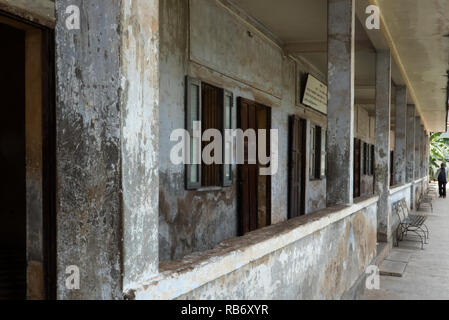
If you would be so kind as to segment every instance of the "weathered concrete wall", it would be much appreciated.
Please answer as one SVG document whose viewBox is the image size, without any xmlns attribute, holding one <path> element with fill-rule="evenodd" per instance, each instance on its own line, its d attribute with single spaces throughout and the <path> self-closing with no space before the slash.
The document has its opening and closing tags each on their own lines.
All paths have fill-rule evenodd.
<svg viewBox="0 0 449 320">
<path fill-rule="evenodd" d="M 172 165 L 169 158 L 170 150 L 174 143 L 168 140 L 173 129 L 184 128 L 185 75 L 188 75 L 231 91 L 234 95 L 234 106 L 238 97 L 244 97 L 272 107 L 272 128 L 279 129 L 279 168 L 277 174 L 272 177 L 272 199 L 278 199 L 272 205 L 272 224 L 287 220 L 288 171 L 288 133 L 289 115 L 296 114 L 305 119 L 309 119 L 325 127 L 326 121 L 324 116 L 316 112 L 298 105 L 296 94 L 298 69 L 302 72 L 310 72 L 323 81 L 326 79 L 307 64 L 283 57 L 283 51 L 255 29 L 232 13 L 218 1 L 195 0 L 190 2 L 193 12 L 189 13 L 189 1 L 163 0 L 161 4 L 161 46 L 160 111 L 159 126 L 160 146 L 159 161 L 160 165 L 159 218 L 159 255 L 161 261 L 179 258 L 188 253 L 210 249 L 222 240 L 237 236 L 237 167 L 233 165 L 234 181 L 232 187 L 215 190 L 186 191 L 184 187 L 184 165 Z M 325 180 L 321 180 L 309 186 L 311 191 L 306 202 L 306 212 L 311 212 L 325 207 Z M 236 50 L 243 46 L 247 47 L 244 57 L 258 56 L 261 51 L 270 58 L 270 73 L 265 69 L 267 61 L 240 58 L 234 62 Z M 213 19 L 191 19 L 205 10 Z M 196 35 L 190 40 L 188 30 L 201 30 L 201 39 Z M 232 113 L 233 127 L 236 128 L 236 106 Z M 223 32 L 230 28 L 236 32 Z M 257 70 L 264 70 L 263 75 Z"/>
<path fill-rule="evenodd" d="M 123 299 L 123 290 L 140 280 L 156 274 L 158 270 L 158 204 L 159 84 L 159 0 L 123 1 L 118 0 L 95 2 L 84 0 L 57 2 L 56 49 L 57 81 L 57 236 L 57 295 L 59 299 Z M 67 5 L 77 5 L 80 9 L 81 30 L 68 30 L 65 23 Z M 67 266 L 76 265 L 80 272 L 80 290 L 68 290 L 65 285 Z"/>
<path fill-rule="evenodd" d="M 391 56 L 388 50 L 383 52 L 378 52 L 376 56 L 376 114 L 375 147 L 375 192 L 380 196 L 378 207 L 378 240 L 384 242 L 388 242 L 389 231 L 391 228 L 391 213 L 388 205 L 390 174 L 390 124 L 391 83 Z"/>
<path fill-rule="evenodd" d="M 242 237 L 226 240 L 212 250 L 189 255 L 180 260 L 161 263 L 159 275 L 145 280 L 127 292 L 128 296 L 138 300 L 157 299 L 338 299 L 354 291 L 366 268 L 374 259 L 376 252 L 376 212 L 378 197 L 370 197 L 356 200 L 353 206 L 340 206 L 321 210 L 312 215 L 307 215 L 251 232 Z"/>
<path fill-rule="evenodd" d="M 406 172 L 406 182 L 410 183 L 414 181 L 415 161 L 415 113 L 416 109 L 415 105 L 407 105 L 407 123 L 406 127 L 407 135 L 406 141 L 407 145 L 406 150 L 407 157 Z"/>
<path fill-rule="evenodd" d="M 366 175 L 362 175 L 361 178 L 361 188 L 360 192 L 361 196 L 370 195 L 374 194 L 374 176 Z"/>
<path fill-rule="evenodd" d="M 208 249 L 219 241 L 237 235 L 236 196 L 236 183 L 232 187 L 214 191 L 186 191 L 184 187 L 184 165 L 172 165 L 169 157 L 171 148 L 174 144 L 168 140 L 172 131 L 179 128 L 184 128 L 185 120 L 184 106 L 185 96 L 185 75 L 200 76 L 194 72 L 201 72 L 198 66 L 192 66 L 195 70 L 190 71 L 189 56 L 187 50 L 188 45 L 189 13 L 188 1 L 179 1 L 167 0 L 161 2 L 161 35 L 160 122 L 160 147 L 159 160 L 160 164 L 159 217 L 159 252 L 160 260 L 167 260 L 180 257 L 187 253 L 195 251 Z M 235 127 L 236 118 L 234 107 L 233 114 L 233 123 Z M 236 172 L 233 167 L 235 183 Z"/>
<path fill-rule="evenodd" d="M 342 0 L 338 1 L 328 0 L 328 37 L 328 95 L 332 98 L 328 99 L 328 115 L 327 119 L 328 127 L 327 139 L 328 147 L 328 157 L 333 160 L 328 162 L 327 201 L 328 206 L 340 204 L 353 204 L 353 164 L 354 110 L 355 48 L 355 9 L 354 0 Z"/>
<path fill-rule="evenodd" d="M 358 278 L 375 257 L 376 251 L 376 204 L 369 207 L 281 249 L 241 267 L 237 270 L 180 297 L 180 299 L 300 299 L 340 299 L 355 283 Z"/>
<path fill-rule="evenodd" d="M 418 205 L 418 201 L 420 196 L 427 190 L 428 186 L 428 179 L 426 176 L 426 178 L 415 180 L 413 183 L 411 198 L 412 199 L 413 207 L 414 208 L 416 209 Z"/>
<path fill-rule="evenodd" d="M 122 32 L 121 55 L 121 89 L 120 93 L 121 113 L 121 150 L 123 201 L 123 263 L 124 273 L 123 285 L 124 290 L 134 282 L 157 272 L 159 260 L 158 255 L 158 196 L 159 175 L 158 164 L 159 126 L 159 0 L 123 1 L 121 19 Z"/>
<path fill-rule="evenodd" d="M 407 123 L 407 91 L 405 86 L 397 86 L 396 89 L 395 124 L 395 128 L 394 159 L 393 171 L 394 177 L 393 185 L 401 185 L 405 184 L 406 180 L 406 171 L 407 157 L 406 153 L 407 143 L 406 139 Z"/>
<path fill-rule="evenodd" d="M 57 167 L 56 205 L 57 215 L 57 299 L 112 299 L 121 298 L 122 226 L 120 142 L 121 114 L 119 99 L 120 83 L 120 1 L 61 0 L 56 2 L 57 23 L 56 28 L 56 59 L 57 73 L 56 77 Z M 81 11 L 81 30 L 67 30 L 65 22 L 67 5 L 77 5 Z M 65 286 L 66 275 L 64 270 L 71 265 L 79 266 L 80 273 L 80 290 L 67 290 Z"/>
<path fill-rule="evenodd" d="M 420 116 L 416 113 L 415 122 L 415 152 L 414 156 L 415 160 L 414 175 L 414 180 L 417 180 L 421 178 L 421 169 L 420 171 L 421 165 L 421 152 L 420 154 L 421 146 L 421 130 L 420 132 L 421 124 L 421 120 Z"/>
</svg>

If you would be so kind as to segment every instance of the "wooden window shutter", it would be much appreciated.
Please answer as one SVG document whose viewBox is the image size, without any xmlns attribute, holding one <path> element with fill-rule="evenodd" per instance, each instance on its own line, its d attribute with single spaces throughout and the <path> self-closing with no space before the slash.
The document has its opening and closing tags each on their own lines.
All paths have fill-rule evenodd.
<svg viewBox="0 0 449 320">
<path fill-rule="evenodd" d="M 195 139 L 193 135 L 194 123 L 196 121 L 201 121 L 201 82 L 197 79 L 186 77 L 186 100 L 185 119 L 186 123 L 185 126 L 190 135 L 189 141 L 186 141 L 186 149 L 190 150 L 190 164 L 185 164 L 185 180 L 186 189 L 190 190 L 200 188 L 201 186 L 201 156 L 196 151 L 199 147 L 201 151 L 201 138 L 199 141 Z"/>
<path fill-rule="evenodd" d="M 315 165 L 316 167 L 316 159 L 315 161 L 316 153 L 316 128 L 313 124 L 310 127 L 310 150 L 309 169 L 309 178 L 312 180 L 316 178 L 315 174 L 316 170 Z"/>
<path fill-rule="evenodd" d="M 232 122 L 233 100 L 233 95 L 231 92 L 224 90 L 223 93 L 223 130 L 222 134 L 223 138 L 223 152 L 222 179 L 222 183 L 223 187 L 230 187 L 233 183 L 232 162 L 232 145 L 232 141 L 225 141 L 225 129 L 232 129 Z"/>
<path fill-rule="evenodd" d="M 327 131 L 323 129 L 321 129 L 321 154 L 320 173 L 320 177 L 321 179 L 325 179 L 326 175 L 326 168 L 327 154 L 326 150 L 327 146 Z"/>
<path fill-rule="evenodd" d="M 354 151 L 353 178 L 353 197 L 355 198 L 360 197 L 360 193 L 361 171 L 361 155 L 362 151 L 361 144 L 361 140 L 360 140 L 356 138 L 354 140 Z"/>
<path fill-rule="evenodd" d="M 316 126 L 316 128 L 315 135 L 316 133 L 315 142 L 315 170 L 314 175 L 316 179 L 320 179 L 321 177 L 321 161 L 322 141 L 322 129 L 320 126 Z"/>
<path fill-rule="evenodd" d="M 303 208 L 304 204 L 302 203 L 303 199 L 302 194 L 304 192 L 302 183 L 304 171 L 303 161 L 304 155 L 303 148 L 305 144 L 304 141 L 305 133 L 303 129 L 305 128 L 304 121 L 297 116 L 291 116 L 290 121 L 289 152 L 289 208 L 288 217 L 293 218 L 303 214 Z"/>
<path fill-rule="evenodd" d="M 223 90 L 203 82 L 202 87 L 202 134 L 209 129 L 216 129 L 223 133 Z M 208 165 L 203 163 L 202 168 L 202 187 L 221 186 L 220 179 L 220 165 L 215 163 Z M 213 141 L 202 141 L 202 149 L 207 145 Z"/>
</svg>

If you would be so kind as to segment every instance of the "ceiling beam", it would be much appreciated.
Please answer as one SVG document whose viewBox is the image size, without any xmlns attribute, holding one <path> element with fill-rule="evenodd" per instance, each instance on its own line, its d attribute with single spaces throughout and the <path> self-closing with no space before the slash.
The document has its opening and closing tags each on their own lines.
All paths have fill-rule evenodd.
<svg viewBox="0 0 449 320">
<path fill-rule="evenodd" d="M 292 54 L 317 53 L 327 53 L 327 42 L 292 42 L 284 44 L 284 49 L 287 53 Z M 375 52 L 375 50 L 373 46 L 369 40 L 358 40 L 355 44 L 356 51 L 360 51 Z"/>
<path fill-rule="evenodd" d="M 395 61 L 404 82 L 407 88 L 408 93 L 412 99 L 420 116 L 424 120 L 424 124 L 427 129 L 429 126 L 423 116 L 422 109 L 413 86 L 408 76 L 398 51 L 387 24 L 382 14 L 380 18 L 380 30 L 368 30 L 366 27 L 365 21 L 367 17 L 365 10 L 369 5 L 375 5 L 381 8 L 377 0 L 358 0 L 356 7 L 356 15 L 364 28 L 369 38 L 377 50 L 384 50 L 388 48 L 390 50 L 392 57 Z"/>
</svg>

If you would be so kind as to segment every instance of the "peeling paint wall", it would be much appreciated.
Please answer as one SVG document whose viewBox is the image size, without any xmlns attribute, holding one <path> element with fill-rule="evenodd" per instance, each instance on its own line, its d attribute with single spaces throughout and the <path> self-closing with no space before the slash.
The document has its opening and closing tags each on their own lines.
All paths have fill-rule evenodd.
<svg viewBox="0 0 449 320">
<path fill-rule="evenodd" d="M 180 299 L 321 299 L 340 299 L 355 283 L 375 257 L 376 251 L 376 231 L 377 221 L 376 217 L 377 205 L 374 204 L 327 227 L 240 268 L 180 297 Z"/>
<path fill-rule="evenodd" d="M 121 147 L 123 204 L 123 263 L 124 273 L 123 285 L 125 289 L 134 282 L 156 273 L 158 269 L 158 198 L 159 172 L 158 168 L 159 122 L 159 0 L 147 0 L 143 1 L 122 1 L 121 30 L 122 34 L 121 53 L 121 89 L 120 93 L 121 113 Z"/>
<path fill-rule="evenodd" d="M 316 73 L 312 67 L 285 57 L 283 51 L 245 21 L 233 14 L 218 1 L 200 0 L 185 1 L 163 0 L 161 4 L 161 65 L 159 133 L 160 137 L 159 228 L 159 256 L 161 261 L 180 258 L 188 253 L 210 249 L 222 240 L 237 236 L 237 167 L 233 165 L 234 183 L 232 187 L 217 190 L 195 191 L 186 191 L 184 187 L 184 165 L 172 165 L 169 158 L 171 148 L 176 143 L 168 140 L 173 129 L 184 128 L 185 122 L 185 91 L 184 84 L 186 75 L 198 78 L 203 81 L 231 91 L 234 95 L 234 107 L 238 97 L 244 97 L 272 107 L 272 128 L 279 129 L 279 168 L 277 173 L 272 179 L 272 199 L 276 199 L 272 205 L 272 224 L 287 220 L 288 171 L 288 133 L 289 115 L 295 114 L 325 126 L 326 117 L 310 109 L 298 106 L 296 92 L 298 71 L 311 72 L 323 81 L 323 76 Z M 324 179 L 318 183 L 311 183 L 309 198 L 306 202 L 307 212 L 311 212 L 325 207 L 326 183 Z M 202 12 L 206 12 L 214 20 L 194 18 Z M 233 127 L 236 128 L 236 106 L 232 115 Z M 195 35 L 189 38 L 189 30 L 196 30 Z M 267 58 L 261 59 L 253 59 L 261 54 Z M 234 32 L 228 32 L 231 28 Z"/>
<path fill-rule="evenodd" d="M 415 181 L 413 184 L 412 192 L 411 196 L 412 198 L 413 208 L 417 209 L 419 197 L 427 190 L 428 186 L 428 179 L 426 178 L 423 179 L 420 179 Z"/>
</svg>

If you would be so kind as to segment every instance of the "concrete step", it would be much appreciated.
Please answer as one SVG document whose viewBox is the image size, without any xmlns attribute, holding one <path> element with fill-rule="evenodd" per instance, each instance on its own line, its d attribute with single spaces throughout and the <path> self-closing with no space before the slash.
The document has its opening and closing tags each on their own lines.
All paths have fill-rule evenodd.
<svg viewBox="0 0 449 320">
<path fill-rule="evenodd" d="M 407 263 L 395 261 L 385 260 L 381 263 L 379 270 L 380 275 L 389 276 L 402 277 L 405 271 L 407 264 Z"/>
<path fill-rule="evenodd" d="M 391 276 L 402 277 L 406 269 L 407 265 L 410 260 L 412 256 L 412 252 L 408 250 L 402 249 L 392 249 L 385 258 L 380 265 L 379 269 L 380 275 Z"/>
</svg>

